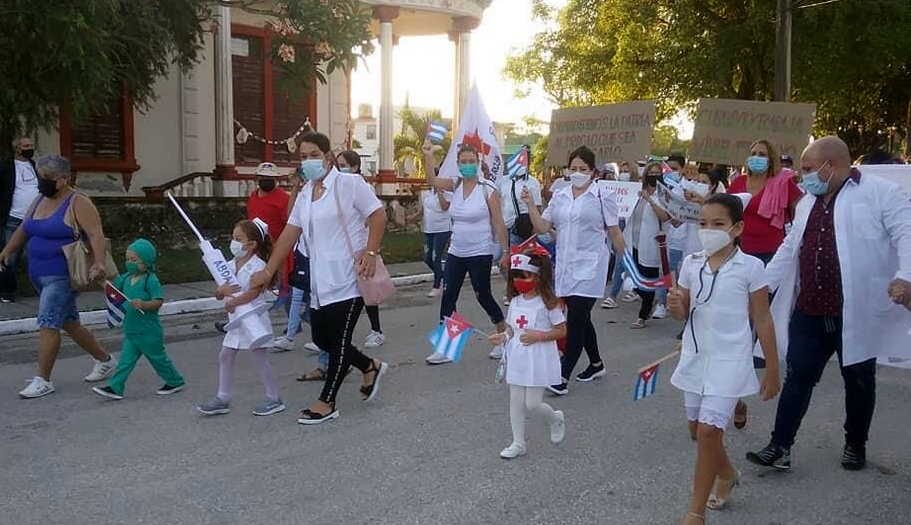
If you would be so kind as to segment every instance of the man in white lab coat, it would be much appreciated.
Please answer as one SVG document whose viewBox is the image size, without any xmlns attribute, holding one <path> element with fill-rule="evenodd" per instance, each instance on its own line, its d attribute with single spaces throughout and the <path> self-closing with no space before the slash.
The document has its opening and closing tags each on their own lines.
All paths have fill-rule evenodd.
<svg viewBox="0 0 911 525">
<path fill-rule="evenodd" d="M 778 405 L 775 425 L 769 445 L 759 451 L 746 454 L 751 462 L 784 470 L 791 468 L 791 447 L 811 399 L 812 392 L 833 352 L 838 355 L 845 387 L 846 418 L 842 467 L 848 470 L 861 470 L 866 464 L 866 443 L 875 405 L 875 377 L 877 358 L 882 365 L 897 361 L 906 367 L 911 354 L 907 333 L 911 327 L 911 314 L 890 300 L 889 289 L 892 280 L 911 281 L 911 197 L 890 181 L 861 173 L 852 166 L 848 146 L 836 137 L 823 137 L 806 148 L 799 162 L 807 195 L 798 204 L 793 227 L 765 271 L 771 290 L 778 290 L 772 305 L 779 350 L 786 350 L 786 377 Z"/>
</svg>

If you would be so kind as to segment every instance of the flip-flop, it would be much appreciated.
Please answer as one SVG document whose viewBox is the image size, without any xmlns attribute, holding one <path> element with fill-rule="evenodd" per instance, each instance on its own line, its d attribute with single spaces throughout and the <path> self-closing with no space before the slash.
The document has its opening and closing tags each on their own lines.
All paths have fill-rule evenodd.
<svg viewBox="0 0 911 525">
<path fill-rule="evenodd" d="M 746 426 L 748 418 L 748 408 L 745 402 L 738 400 L 737 405 L 736 403 L 733 419 L 733 423 L 736 429 L 741 430 Z"/>
<path fill-rule="evenodd" d="M 325 372 L 321 368 L 317 368 L 312 371 L 301 375 L 296 378 L 296 381 L 300 382 L 317 381 L 324 381 L 326 377 Z"/>
</svg>

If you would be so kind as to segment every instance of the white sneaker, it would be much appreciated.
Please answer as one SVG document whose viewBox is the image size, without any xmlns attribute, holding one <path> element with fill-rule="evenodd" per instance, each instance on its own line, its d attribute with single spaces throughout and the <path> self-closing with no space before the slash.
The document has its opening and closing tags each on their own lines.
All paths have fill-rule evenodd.
<svg viewBox="0 0 911 525">
<path fill-rule="evenodd" d="M 504 296 L 503 300 L 503 304 L 506 306 L 510 306 L 511 302 L 509 298 L 506 296 Z"/>
<path fill-rule="evenodd" d="M 271 343 L 271 352 L 275 353 L 282 352 L 290 351 L 294 349 L 294 341 L 285 336 L 281 336 L 274 339 Z"/>
<path fill-rule="evenodd" d="M 652 319 L 662 319 L 666 318 L 667 314 L 666 306 L 658 304 L 656 307 L 652 315 Z"/>
<path fill-rule="evenodd" d="M 489 354 L 489 357 L 492 359 L 498 360 L 502 358 L 504 350 L 502 345 L 498 345 L 493 348 Z"/>
<path fill-rule="evenodd" d="M 439 353 L 435 352 L 425 358 L 425 361 L 430 365 L 439 365 L 449 363 L 453 361 L 449 358 Z"/>
<path fill-rule="evenodd" d="M 441 295 L 441 288 L 433 288 L 428 292 L 427 296 L 432 298 L 437 297 Z"/>
<path fill-rule="evenodd" d="M 383 345 L 385 341 L 385 336 L 381 332 L 371 331 L 366 338 L 364 344 L 364 348 L 375 348 L 379 347 Z"/>
<path fill-rule="evenodd" d="M 555 412 L 556 418 L 550 425 L 550 439 L 553 444 L 559 444 L 565 439 L 565 417 L 563 411 L 557 410 Z"/>
<path fill-rule="evenodd" d="M 39 376 L 35 376 L 28 384 L 25 389 L 19 392 L 19 396 L 24 399 L 38 398 L 53 393 L 55 390 L 53 383 L 46 380 Z"/>
<path fill-rule="evenodd" d="M 108 378 L 114 373 L 117 365 L 116 359 L 111 356 L 109 360 L 105 362 L 97 361 L 96 359 L 91 373 L 84 378 L 84 381 L 89 382 L 97 382 Z"/>
<path fill-rule="evenodd" d="M 314 353 L 318 353 L 322 351 L 321 350 L 314 342 L 309 342 L 304 345 L 305 349 L 309 351 Z"/>
<path fill-rule="evenodd" d="M 511 445 L 504 449 L 500 453 L 500 457 L 504 459 L 513 459 L 517 457 L 525 455 L 527 451 L 525 446 L 514 442 Z"/>
<path fill-rule="evenodd" d="M 619 306 L 618 305 L 615 299 L 611 297 L 606 297 L 602 303 L 602 308 L 607 309 L 615 309 Z"/>
</svg>

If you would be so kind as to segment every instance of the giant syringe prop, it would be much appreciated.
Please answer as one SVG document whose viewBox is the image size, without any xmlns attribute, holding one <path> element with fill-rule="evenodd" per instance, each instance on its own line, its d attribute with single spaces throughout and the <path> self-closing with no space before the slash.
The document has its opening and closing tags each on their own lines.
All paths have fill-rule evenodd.
<svg viewBox="0 0 911 525">
<path fill-rule="evenodd" d="M 265 346 L 272 338 L 271 327 L 263 322 L 259 314 L 267 311 L 269 306 L 264 300 L 259 298 L 249 303 L 237 306 L 234 311 L 228 315 L 229 321 L 225 326 L 226 331 L 242 328 L 253 339 L 250 348 L 257 348 Z M 199 247 L 203 255 L 202 259 L 217 285 L 239 285 L 235 275 L 222 253 L 212 245 L 210 241 L 206 240 L 169 191 L 166 195 L 199 241 Z"/>
</svg>

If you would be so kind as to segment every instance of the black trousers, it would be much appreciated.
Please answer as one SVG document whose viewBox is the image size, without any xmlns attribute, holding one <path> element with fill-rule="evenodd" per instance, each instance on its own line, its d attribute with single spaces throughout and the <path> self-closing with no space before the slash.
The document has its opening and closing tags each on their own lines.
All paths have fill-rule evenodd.
<svg viewBox="0 0 911 525">
<path fill-rule="evenodd" d="M 648 320 L 651 316 L 652 310 L 654 303 L 656 291 L 642 290 L 637 288 L 636 293 L 641 297 L 641 304 L 638 316 L 641 319 Z M 660 275 L 660 269 L 656 267 L 643 266 L 639 261 L 638 250 L 634 249 L 633 256 L 639 271 L 643 277 L 651 279 L 657 279 Z"/>
<path fill-rule="evenodd" d="M 382 333 L 379 317 L 379 305 L 369 305 L 365 307 L 368 317 L 372 331 Z"/>
<path fill-rule="evenodd" d="M 789 340 L 785 381 L 779 399 L 774 430 L 772 434 L 772 442 L 786 448 L 794 443 L 797 432 L 809 406 L 813 389 L 820 379 L 826 365 L 834 352 L 842 365 L 842 319 L 838 317 L 810 316 L 795 309 L 789 327 Z M 875 384 L 876 358 L 840 368 L 845 387 L 846 420 L 844 426 L 847 443 L 854 445 L 865 445 L 875 406 Z"/>
<path fill-rule="evenodd" d="M 593 298 L 578 296 L 563 297 L 567 310 L 567 338 L 565 351 L 561 360 L 562 376 L 565 380 L 569 380 L 576 364 L 579 359 L 584 348 L 591 364 L 601 362 L 595 329 L 591 319 L 591 312 L 597 300 Z"/>
<path fill-rule="evenodd" d="M 329 353 L 329 362 L 324 385 L 319 400 L 334 405 L 338 390 L 352 366 L 363 372 L 369 370 L 373 361 L 351 344 L 352 334 L 364 305 L 361 297 L 334 303 L 311 311 L 311 324 L 314 342 L 319 348 Z"/>
</svg>

